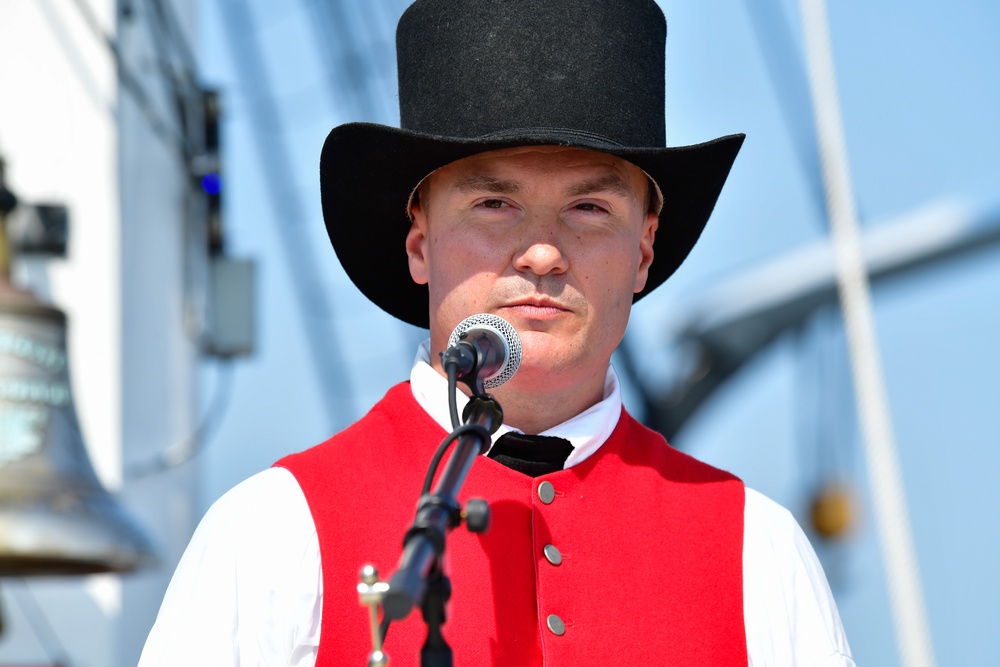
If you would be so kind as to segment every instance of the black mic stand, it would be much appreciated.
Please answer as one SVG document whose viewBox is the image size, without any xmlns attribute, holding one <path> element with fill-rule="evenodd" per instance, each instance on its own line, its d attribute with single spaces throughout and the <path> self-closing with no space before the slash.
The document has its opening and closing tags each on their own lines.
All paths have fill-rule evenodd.
<svg viewBox="0 0 1000 667">
<path fill-rule="evenodd" d="M 469 384 L 476 392 L 464 410 L 464 424 L 456 428 L 441 444 L 430 465 L 414 521 L 404 538 L 403 552 L 398 569 L 387 584 L 378 581 L 369 565 L 364 569 L 358 591 L 362 603 L 370 606 L 374 647 L 368 662 L 372 667 L 386 664 L 387 658 L 381 649 L 390 621 L 406 618 L 414 606 L 420 606 L 427 629 L 427 638 L 421 652 L 421 666 L 426 667 L 453 667 L 452 652 L 440 631 L 445 619 L 445 605 L 451 594 L 450 582 L 441 569 L 447 533 L 464 521 L 471 532 L 485 532 L 489 523 L 489 507 L 483 499 L 469 499 L 463 512 L 456 498 L 476 456 L 488 451 L 491 434 L 502 424 L 503 414 L 500 405 L 473 379 Z M 458 422 L 455 404 L 456 364 L 445 358 L 444 365 L 449 377 L 450 404 L 454 426 Z M 454 441 L 456 445 L 433 491 L 429 490 L 440 459 L 448 445 Z M 384 615 L 381 627 L 376 627 L 377 607 L 381 603 Z"/>
</svg>

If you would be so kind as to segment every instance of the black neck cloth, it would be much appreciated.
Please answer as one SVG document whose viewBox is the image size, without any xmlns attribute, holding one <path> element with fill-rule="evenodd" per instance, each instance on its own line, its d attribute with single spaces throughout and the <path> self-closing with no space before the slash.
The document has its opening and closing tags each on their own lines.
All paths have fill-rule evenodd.
<svg viewBox="0 0 1000 667">
<path fill-rule="evenodd" d="M 505 466 L 531 477 L 537 477 L 563 469 L 566 459 L 573 450 L 571 443 L 564 438 L 508 432 L 500 437 L 492 447 L 487 456 Z"/>
</svg>

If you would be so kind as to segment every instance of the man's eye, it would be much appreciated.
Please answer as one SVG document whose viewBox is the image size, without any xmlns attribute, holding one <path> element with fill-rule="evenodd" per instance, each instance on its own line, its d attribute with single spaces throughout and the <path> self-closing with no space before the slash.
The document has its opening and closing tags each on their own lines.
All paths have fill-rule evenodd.
<svg viewBox="0 0 1000 667">
<path fill-rule="evenodd" d="M 503 207 L 505 203 L 501 200 L 495 199 L 489 199 L 482 202 L 482 206 L 487 208 L 491 208 L 498 209 Z"/>
<path fill-rule="evenodd" d="M 575 208 L 579 210 L 588 211 L 604 211 L 604 209 L 598 205 L 590 202 L 583 202 L 576 205 Z"/>
</svg>

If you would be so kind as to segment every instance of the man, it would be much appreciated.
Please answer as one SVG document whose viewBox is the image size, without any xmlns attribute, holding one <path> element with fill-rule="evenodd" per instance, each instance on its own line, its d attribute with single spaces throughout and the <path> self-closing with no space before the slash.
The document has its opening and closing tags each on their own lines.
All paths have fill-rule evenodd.
<svg viewBox="0 0 1000 667">
<path fill-rule="evenodd" d="M 401 18 L 397 34 L 402 129 L 352 123 L 332 130 L 321 160 L 323 207 L 331 242 L 350 277 L 373 302 L 404 321 L 430 328 L 408 383 L 395 386 L 366 417 L 329 441 L 285 460 L 228 492 L 207 514 L 179 566 L 143 653 L 142 665 L 360 665 L 371 648 L 367 619 L 354 591 L 360 566 L 374 562 L 386 576 L 395 568 L 429 459 L 449 428 L 447 388 L 439 358 L 455 325 L 474 313 L 498 314 L 517 328 L 524 350 L 520 371 L 494 393 L 506 415 L 490 452 L 473 463 L 461 497 L 482 496 L 491 503 L 492 529 L 480 536 L 458 529 L 449 536 L 444 566 L 454 587 L 445 632 L 460 665 L 680 664 L 685 665 L 854 665 L 824 575 L 802 532 L 787 512 L 743 485 L 737 478 L 678 453 L 624 412 L 610 356 L 624 335 L 632 303 L 662 283 L 685 258 L 703 228 L 742 141 L 742 135 L 682 148 L 666 148 L 663 130 L 664 17 L 652 0 L 418 0 Z M 414 664 L 424 635 L 418 613 L 392 625 L 385 648 L 396 665 Z"/>
</svg>

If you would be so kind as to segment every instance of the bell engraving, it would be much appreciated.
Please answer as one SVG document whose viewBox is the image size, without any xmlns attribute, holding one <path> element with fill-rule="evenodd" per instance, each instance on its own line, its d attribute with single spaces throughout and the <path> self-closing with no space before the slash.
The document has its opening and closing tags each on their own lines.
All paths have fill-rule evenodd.
<svg viewBox="0 0 1000 667">
<path fill-rule="evenodd" d="M 153 562 L 153 550 L 147 538 L 99 481 L 87 455 L 72 400 L 65 347 L 66 319 L 62 311 L 37 301 L 31 294 L 5 286 L 0 292 L 0 576 L 53 575 L 77 575 L 104 572 L 126 572 Z"/>
</svg>

